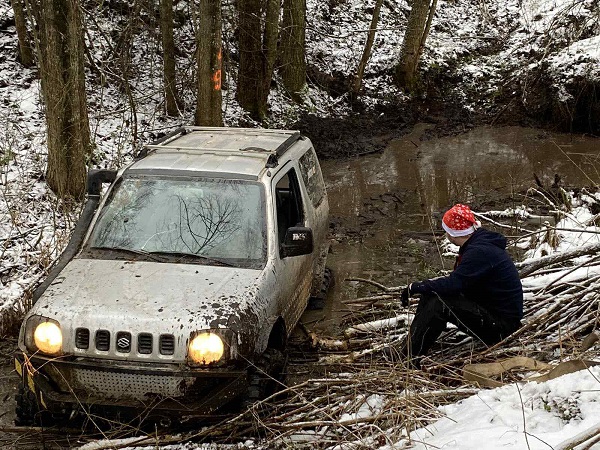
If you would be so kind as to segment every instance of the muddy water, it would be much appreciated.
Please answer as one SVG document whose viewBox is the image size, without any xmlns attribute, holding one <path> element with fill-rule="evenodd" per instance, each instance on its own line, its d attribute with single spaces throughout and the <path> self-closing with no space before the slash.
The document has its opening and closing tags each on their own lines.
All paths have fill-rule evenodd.
<svg viewBox="0 0 600 450">
<path fill-rule="evenodd" d="M 342 301 L 366 294 L 369 290 L 368 284 L 344 281 L 350 277 L 370 278 L 389 286 L 396 286 L 427 276 L 426 265 L 449 268 L 451 262 L 440 257 L 432 231 L 440 229 L 441 213 L 454 202 L 468 202 L 475 210 L 484 211 L 506 206 L 506 198 L 513 198 L 518 205 L 530 201 L 523 194 L 528 187 L 534 186 L 534 172 L 547 187 L 554 181 L 554 174 L 559 174 L 565 186 L 589 186 L 600 182 L 600 140 L 589 137 L 550 133 L 539 130 L 515 127 L 501 128 L 480 127 L 462 135 L 427 140 L 428 125 L 418 125 L 412 133 L 392 142 L 383 153 L 346 160 L 324 161 L 323 170 L 328 190 L 334 238 L 327 264 L 334 269 L 336 285 L 332 288 L 324 313 L 310 312 L 303 319 L 312 326 L 332 330 L 331 318 L 338 319 L 343 312 Z"/>
</svg>

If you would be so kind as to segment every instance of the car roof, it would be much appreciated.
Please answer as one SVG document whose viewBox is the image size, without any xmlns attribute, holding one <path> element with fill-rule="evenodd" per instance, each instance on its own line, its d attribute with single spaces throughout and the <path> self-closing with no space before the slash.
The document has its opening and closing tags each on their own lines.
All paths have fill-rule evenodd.
<svg viewBox="0 0 600 450">
<path fill-rule="evenodd" d="M 146 147 L 143 156 L 129 167 L 128 172 L 164 172 L 173 173 L 173 171 L 223 174 L 257 180 L 266 167 L 275 167 L 277 162 L 300 137 L 299 131 L 237 128 L 186 127 L 179 129 L 162 139 Z"/>
</svg>

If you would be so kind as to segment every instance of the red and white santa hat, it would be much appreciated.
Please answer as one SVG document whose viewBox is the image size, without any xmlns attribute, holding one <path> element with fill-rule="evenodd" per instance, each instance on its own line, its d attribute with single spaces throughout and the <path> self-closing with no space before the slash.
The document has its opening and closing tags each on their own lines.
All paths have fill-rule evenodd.
<svg viewBox="0 0 600 450">
<path fill-rule="evenodd" d="M 463 237 L 471 234 L 481 225 L 479 221 L 477 221 L 469 206 L 461 204 L 456 204 L 443 215 L 442 225 L 443 229 L 452 237 Z"/>
</svg>

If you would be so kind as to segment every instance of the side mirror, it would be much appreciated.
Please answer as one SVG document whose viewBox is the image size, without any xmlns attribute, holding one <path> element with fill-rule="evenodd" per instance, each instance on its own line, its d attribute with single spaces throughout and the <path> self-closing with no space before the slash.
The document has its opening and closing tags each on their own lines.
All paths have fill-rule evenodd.
<svg viewBox="0 0 600 450">
<path fill-rule="evenodd" d="M 304 255 L 309 254 L 313 252 L 313 236 L 312 229 L 305 227 L 289 227 L 286 232 L 283 244 L 281 246 L 281 254 L 283 258 L 288 257 Z"/>
<path fill-rule="evenodd" d="M 101 169 L 98 170 L 94 169 L 88 172 L 87 179 L 87 191 L 88 195 L 93 196 L 99 196 L 101 192 L 102 184 L 105 183 L 111 183 L 115 181 L 117 174 L 117 170 Z"/>
</svg>

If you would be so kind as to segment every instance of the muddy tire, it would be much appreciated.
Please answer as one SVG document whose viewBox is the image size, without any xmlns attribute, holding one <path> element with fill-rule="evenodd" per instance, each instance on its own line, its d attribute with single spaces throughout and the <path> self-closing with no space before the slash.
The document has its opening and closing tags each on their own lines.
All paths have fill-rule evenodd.
<svg viewBox="0 0 600 450">
<path fill-rule="evenodd" d="M 319 292 L 315 295 L 311 296 L 308 303 L 307 309 L 312 310 L 319 310 L 324 308 L 326 303 L 327 295 L 329 290 L 333 285 L 333 280 L 334 280 L 332 271 L 330 268 L 326 267 L 324 271 Z"/>
<path fill-rule="evenodd" d="M 57 425 L 63 422 L 68 416 L 66 414 L 52 414 L 40 406 L 34 393 L 21 382 L 19 384 L 17 393 L 15 397 L 16 402 L 14 422 L 16 426 L 37 426 L 48 427 Z"/>
<path fill-rule="evenodd" d="M 255 365 L 249 369 L 249 384 L 246 396 L 242 401 L 242 408 L 246 409 L 254 403 L 267 397 L 273 394 L 279 390 L 285 377 L 285 373 L 286 359 L 282 351 L 272 348 L 268 348 L 259 359 Z"/>
<path fill-rule="evenodd" d="M 15 426 L 33 426 L 41 411 L 34 393 L 29 389 L 24 386 L 22 382 L 19 385 L 17 394 L 15 396 L 16 403 L 15 414 Z"/>
</svg>

